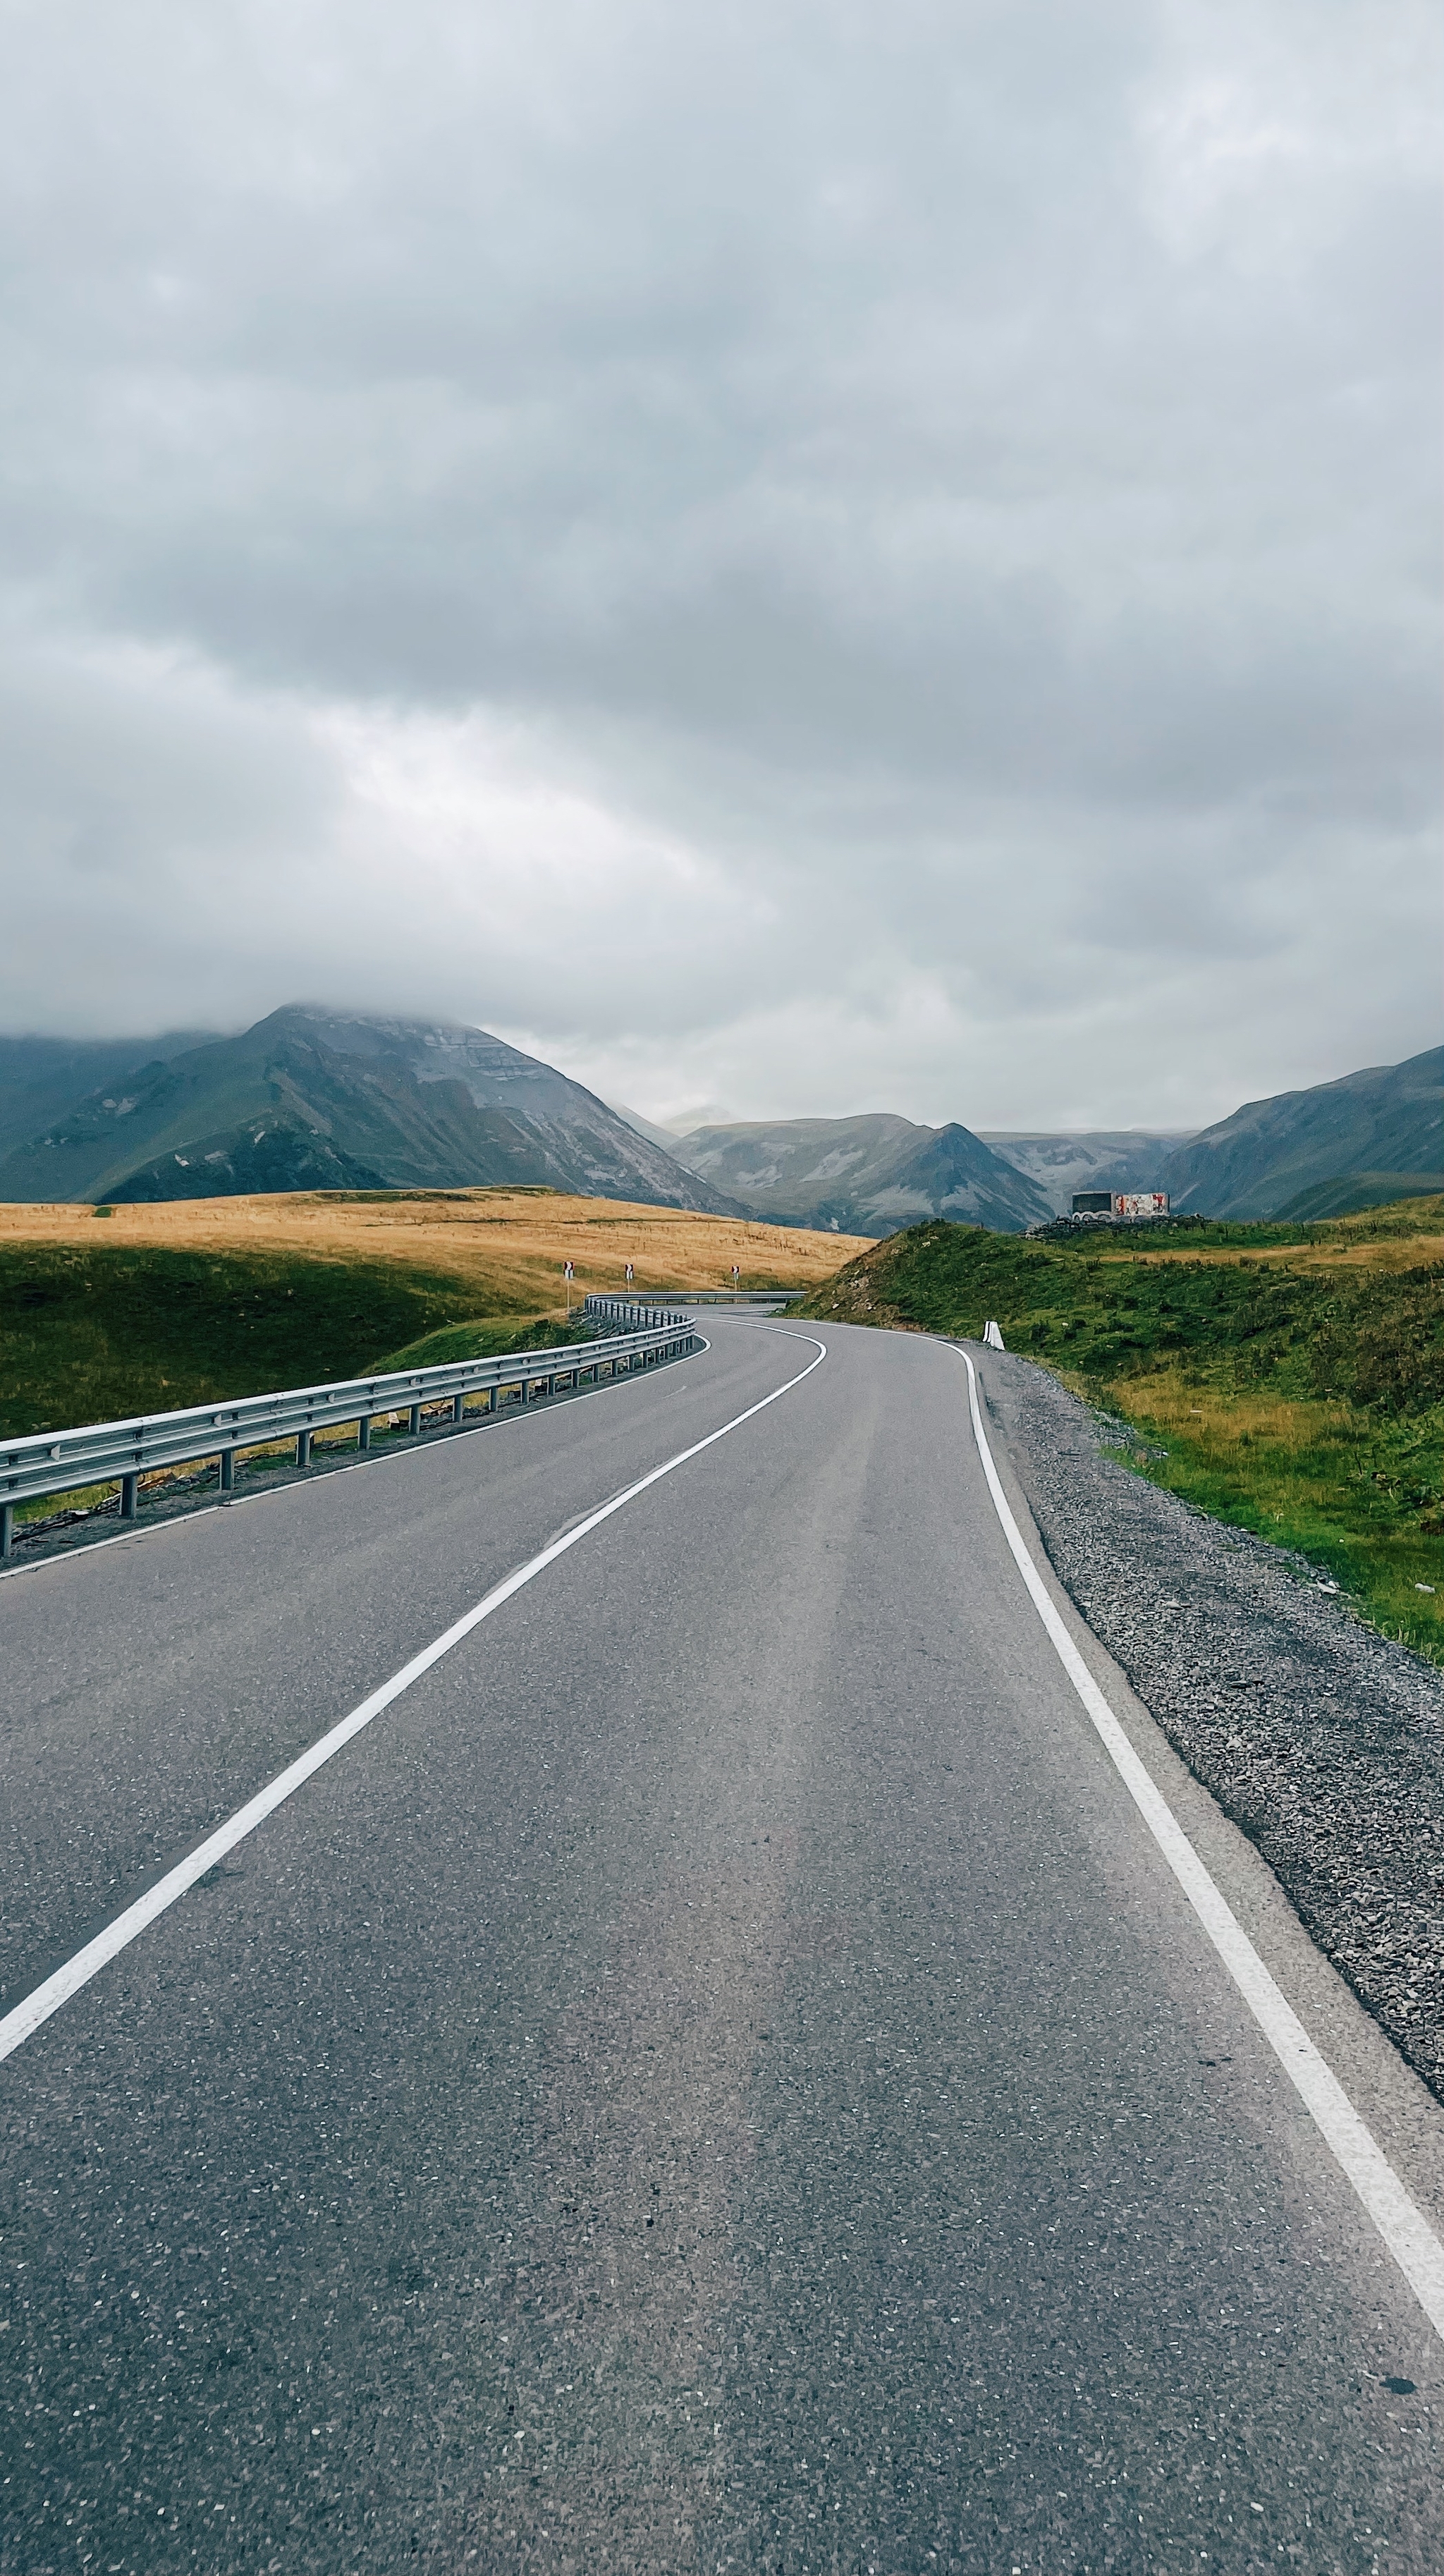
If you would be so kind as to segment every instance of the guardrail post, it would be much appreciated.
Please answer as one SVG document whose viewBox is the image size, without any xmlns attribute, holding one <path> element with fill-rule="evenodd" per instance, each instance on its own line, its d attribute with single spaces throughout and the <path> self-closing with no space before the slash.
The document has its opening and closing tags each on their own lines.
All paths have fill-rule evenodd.
<svg viewBox="0 0 1444 2576">
<path fill-rule="evenodd" d="M 304 1468 L 310 1463 L 313 1437 L 313 1432 L 309 1427 L 298 1432 L 296 1436 L 296 1464 L 298 1468 Z"/>
<path fill-rule="evenodd" d="M 415 1437 L 419 1436 L 421 1429 L 421 1423 L 422 1409 L 420 1403 L 415 1403 L 410 1407 L 409 1422 L 410 1436 Z"/>
<path fill-rule="evenodd" d="M 458 1425 L 464 1420 L 465 1393 L 457 1393 L 452 1400 L 452 1422 Z"/>
<path fill-rule="evenodd" d="M 371 1416 L 363 1415 L 358 1419 L 357 1432 L 358 1451 L 369 1451 L 371 1443 Z"/>
<path fill-rule="evenodd" d="M 225 1448 L 219 1454 L 219 1477 L 220 1489 L 224 1492 L 231 1492 L 234 1486 L 235 1448 Z"/>
<path fill-rule="evenodd" d="M 13 1504 L 4 1501 L 0 1506 L 0 1561 L 9 1560 L 12 1551 Z"/>
<path fill-rule="evenodd" d="M 138 1474 L 132 1473 L 121 1477 L 120 1484 L 119 1516 L 122 1520 L 133 1521 L 137 1518 Z"/>
</svg>

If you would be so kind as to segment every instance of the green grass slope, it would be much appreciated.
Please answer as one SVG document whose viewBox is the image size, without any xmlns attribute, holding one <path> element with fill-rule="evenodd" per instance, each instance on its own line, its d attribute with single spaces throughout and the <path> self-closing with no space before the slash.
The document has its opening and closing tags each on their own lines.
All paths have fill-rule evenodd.
<svg viewBox="0 0 1444 2576">
<path fill-rule="evenodd" d="M 1436 1257 L 1444 1204 L 1434 1200 L 1333 1226 L 1231 1225 L 1156 1228 L 1132 1238 L 1095 1232 L 1065 1240 L 1026 1241 L 938 1223 L 897 1236 L 839 1272 L 801 1314 L 974 1337 L 996 1316 L 1011 1350 L 1038 1361 L 1139 1428 L 1152 1454 L 1131 1464 L 1215 1515 L 1302 1551 L 1332 1572 L 1361 1610 L 1390 1633 L 1444 1662 L 1444 1268 Z M 1409 1262 L 1411 1234 L 1420 1238 L 1421 1258 Z"/>
<path fill-rule="evenodd" d="M 391 1353 L 378 1365 L 387 1370 L 416 1369 L 571 1345 L 593 1338 L 580 1324 L 569 1324 L 549 1314 L 527 1320 L 505 1315 L 476 1318 L 439 1328 Z"/>
<path fill-rule="evenodd" d="M 476 1293 L 457 1277 L 404 1269 L 394 1262 L 340 1262 L 293 1256 L 136 1248 L 102 1243 L 89 1247 L 25 1245 L 0 1249 L 0 1434 L 18 1435 L 346 1377 L 376 1367 L 380 1356 L 465 1319 Z"/>
<path fill-rule="evenodd" d="M 1282 1218 L 1296 1225 L 1354 1213 L 1444 1191 L 1444 1172 L 1382 1173 L 1364 1171 L 1319 1184 L 1303 1192 L 1279 1212 Z"/>
</svg>

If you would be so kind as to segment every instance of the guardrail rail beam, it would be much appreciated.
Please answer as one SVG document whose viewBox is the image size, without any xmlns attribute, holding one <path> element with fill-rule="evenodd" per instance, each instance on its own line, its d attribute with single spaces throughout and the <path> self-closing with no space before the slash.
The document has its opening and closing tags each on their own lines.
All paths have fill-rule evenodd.
<svg viewBox="0 0 1444 2576">
<path fill-rule="evenodd" d="M 562 1348 L 385 1374 L 130 1419 L 0 1441 L 0 1561 L 13 1555 L 16 1507 L 99 1486 L 119 1486 L 119 1516 L 130 1522 L 137 1516 L 142 1479 L 176 1467 L 217 1459 L 220 1491 L 234 1491 L 236 1461 L 241 1452 L 293 1442 L 297 1468 L 310 1464 L 318 1432 L 356 1426 L 358 1450 L 370 1451 L 373 1427 L 404 1413 L 410 1437 L 422 1437 L 425 1412 L 448 1414 L 453 1427 L 466 1421 L 468 1397 L 483 1397 L 493 1419 L 510 1391 L 521 1405 L 555 1395 L 563 1380 L 576 1390 L 587 1373 L 599 1385 L 604 1367 L 612 1379 L 696 1346 L 690 1317 L 624 1301 L 588 1298 L 586 1312 L 592 1326 L 613 1325 L 592 1340 L 586 1360 Z"/>
</svg>

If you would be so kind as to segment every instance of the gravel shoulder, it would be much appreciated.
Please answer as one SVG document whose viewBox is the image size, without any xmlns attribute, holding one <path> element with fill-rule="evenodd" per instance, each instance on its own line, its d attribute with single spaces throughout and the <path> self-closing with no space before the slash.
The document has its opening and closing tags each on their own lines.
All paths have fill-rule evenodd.
<svg viewBox="0 0 1444 2576">
<path fill-rule="evenodd" d="M 1184 1760 L 1266 1858 L 1313 1937 L 1434 2094 L 1444 2101 L 1444 1673 L 1366 1627 L 1306 1560 L 1206 1517 L 1106 1453 L 1140 1443 L 1130 1427 L 1097 1414 L 1033 1362 L 989 1354 L 988 1398 L 1058 1578 Z"/>
</svg>

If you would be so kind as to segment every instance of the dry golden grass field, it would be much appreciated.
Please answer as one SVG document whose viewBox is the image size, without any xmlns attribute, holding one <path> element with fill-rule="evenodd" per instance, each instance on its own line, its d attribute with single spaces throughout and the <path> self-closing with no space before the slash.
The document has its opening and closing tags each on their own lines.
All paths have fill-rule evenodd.
<svg viewBox="0 0 1444 2576">
<path fill-rule="evenodd" d="M 568 1336 L 567 1316 L 589 1290 L 623 1290 L 630 1260 L 638 1294 L 730 1286 L 735 1263 L 743 1286 L 811 1289 L 862 1246 L 853 1238 L 534 1190 L 266 1196 L 116 1207 L 0 1204 L 0 1436 L 13 1436 L 353 1376 L 386 1367 L 416 1367 L 553 1343 Z M 576 1274 L 569 1291 L 562 1270 L 569 1258 Z"/>
<path fill-rule="evenodd" d="M 0 1249 L 119 1246 L 215 1254 L 283 1254 L 327 1261 L 386 1261 L 452 1275 L 475 1291 L 477 1313 L 566 1311 L 561 1266 L 570 1257 L 577 1273 L 574 1294 L 622 1289 L 627 1261 L 633 1262 L 637 1289 L 729 1287 L 734 1262 L 744 1287 L 810 1288 L 867 1247 L 864 1239 L 601 1199 L 570 1198 L 544 1191 L 482 1189 L 350 1196 L 319 1193 L 118 1206 L 101 1221 L 91 1205 L 0 1205 Z"/>
</svg>

